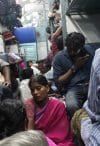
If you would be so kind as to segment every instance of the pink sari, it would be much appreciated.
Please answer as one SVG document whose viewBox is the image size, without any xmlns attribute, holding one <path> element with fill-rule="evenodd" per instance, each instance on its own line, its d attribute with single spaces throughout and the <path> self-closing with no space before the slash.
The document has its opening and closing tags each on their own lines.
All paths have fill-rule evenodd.
<svg viewBox="0 0 100 146">
<path fill-rule="evenodd" d="M 64 103 L 63 103 L 57 99 L 55 98 L 50 98 L 45 106 L 45 108 L 44 106 L 41 110 L 39 109 L 38 108 L 35 114 L 35 123 L 36 129 L 43 131 L 47 137 L 51 139 L 57 146 L 74 146 L 76 145 L 72 142 L 71 129 L 70 131 L 70 126 L 67 116 L 65 107 Z"/>
</svg>

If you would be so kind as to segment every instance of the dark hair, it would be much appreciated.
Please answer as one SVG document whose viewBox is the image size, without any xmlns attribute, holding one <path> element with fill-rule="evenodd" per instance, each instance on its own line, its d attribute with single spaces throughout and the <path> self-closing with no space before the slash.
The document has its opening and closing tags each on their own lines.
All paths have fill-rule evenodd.
<svg viewBox="0 0 100 146">
<path fill-rule="evenodd" d="M 30 79 L 29 84 L 29 88 L 32 89 L 32 83 L 33 85 L 35 81 L 36 82 L 44 86 L 48 85 L 48 82 L 46 78 L 42 75 L 36 75 Z"/>
<path fill-rule="evenodd" d="M 51 30 L 50 26 L 47 26 L 46 28 L 46 32 L 49 34 L 51 34 Z M 59 27 L 57 26 L 55 27 L 53 27 L 53 32 L 54 34 Z"/>
<path fill-rule="evenodd" d="M 12 91 L 9 87 L 2 85 L 0 85 L 0 102 L 1 102 L 6 99 L 9 98 L 9 99 L 13 99 L 13 95 Z"/>
<path fill-rule="evenodd" d="M 33 63 L 32 60 L 28 60 L 26 63 L 28 68 L 29 66 L 30 68 L 29 63 Z"/>
<path fill-rule="evenodd" d="M 49 34 L 51 34 L 51 30 L 50 26 L 47 26 L 46 28 L 46 32 Z"/>
<path fill-rule="evenodd" d="M 67 38 L 66 36 L 65 45 L 66 45 L 68 49 L 74 49 L 75 48 L 76 49 L 83 48 L 83 47 L 85 43 L 85 36 L 84 38 L 83 34 L 75 32 L 71 32 L 73 33 L 68 34 Z"/>
<path fill-rule="evenodd" d="M 62 35 L 60 36 L 56 39 L 56 43 L 57 47 L 59 50 L 63 50 L 64 48 L 63 40 L 63 36 Z"/>
<path fill-rule="evenodd" d="M 28 79 L 32 77 L 33 73 L 33 69 L 32 69 L 29 67 L 23 70 L 22 71 L 21 75 L 21 79 Z"/>
<path fill-rule="evenodd" d="M 21 101 L 16 99 L 7 99 L 3 100 L 0 104 L 0 116 L 1 118 L 2 116 L 2 122 L 1 119 L 0 117 L 0 121 L 0 125 L 1 123 L 0 128 L 2 125 L 4 129 L 3 130 L 2 128 L 3 134 L 1 132 L 0 130 L 0 135 L 2 139 L 3 137 L 3 136 L 4 133 L 4 136 L 9 136 L 17 132 L 24 130 L 24 125 L 25 127 L 24 123 L 25 119 L 25 111 L 24 109 Z"/>
</svg>

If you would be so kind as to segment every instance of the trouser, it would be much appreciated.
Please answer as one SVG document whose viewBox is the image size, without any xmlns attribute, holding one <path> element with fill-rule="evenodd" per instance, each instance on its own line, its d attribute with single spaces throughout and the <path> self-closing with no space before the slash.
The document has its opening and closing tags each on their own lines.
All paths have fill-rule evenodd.
<svg viewBox="0 0 100 146">
<path fill-rule="evenodd" d="M 68 89 L 66 95 L 65 93 L 65 98 L 67 110 L 70 120 L 71 119 L 76 110 L 80 109 L 83 105 L 83 103 L 87 100 L 88 88 L 88 84 L 80 84 L 78 85 L 77 85 L 74 87 Z"/>
</svg>

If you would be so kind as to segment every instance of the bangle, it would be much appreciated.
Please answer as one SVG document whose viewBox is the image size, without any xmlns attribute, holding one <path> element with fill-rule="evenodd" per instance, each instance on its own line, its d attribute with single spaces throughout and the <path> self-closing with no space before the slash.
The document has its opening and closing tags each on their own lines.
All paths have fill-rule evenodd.
<svg viewBox="0 0 100 146">
<path fill-rule="evenodd" d="M 76 71 L 75 67 L 76 66 L 72 65 L 71 70 L 74 74 Z"/>
</svg>

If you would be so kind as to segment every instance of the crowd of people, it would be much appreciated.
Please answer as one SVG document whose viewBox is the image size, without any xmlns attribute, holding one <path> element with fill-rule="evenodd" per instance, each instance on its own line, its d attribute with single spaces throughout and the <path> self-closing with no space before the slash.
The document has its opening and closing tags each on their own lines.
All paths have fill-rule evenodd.
<svg viewBox="0 0 100 146">
<path fill-rule="evenodd" d="M 10 56 L 11 61 L 13 58 L 13 63 L 5 59 L 7 57 L 1 57 L 0 61 L 0 65 L 1 73 L 3 77 L 3 81 L 1 81 L 0 90 L 0 145 L 2 146 L 8 143 L 10 146 L 14 143 L 18 146 L 22 146 L 22 142 L 31 146 L 31 142 L 38 146 L 40 142 L 36 142 L 39 138 L 41 142 L 43 137 L 44 145 L 55 146 L 93 146 L 99 146 L 99 95 L 100 66 L 100 49 L 97 49 L 95 53 L 89 45 L 85 45 L 85 38 L 82 33 L 73 32 L 68 34 L 66 38 L 66 47 L 56 53 L 52 59 L 52 64 L 49 65 L 48 58 L 37 62 L 37 64 L 32 64 L 31 60 L 26 63 L 20 70 L 19 79 L 18 78 L 18 74 L 14 74 L 15 69 L 14 66 L 18 65 L 24 62 L 20 57 L 14 54 L 3 54 L 3 56 Z M 51 71 L 50 66 L 52 69 L 52 78 L 50 79 L 48 73 Z M 53 90 L 51 81 L 57 89 Z M 21 141 L 17 141 L 18 137 L 22 137 Z M 60 94 L 60 100 L 58 97 Z M 38 137 L 35 135 L 38 134 Z M 39 130 L 43 132 L 39 132 Z"/>
<path fill-rule="evenodd" d="M 64 41 L 62 33 L 62 27 L 54 23 L 58 24 L 60 19 L 60 15 L 54 11 L 49 14 L 49 26 L 45 29 L 48 35 L 48 39 L 50 43 L 50 51 L 47 56 L 47 57 L 42 60 L 38 60 L 35 64 L 30 60 L 26 61 L 21 57 L 17 54 L 11 53 L 1 53 L 0 56 L 0 122 L 0 146 L 55 146 L 100 146 L 99 135 L 99 127 L 100 115 L 99 109 L 100 73 L 100 49 L 95 49 L 89 45 L 86 45 L 84 36 L 82 33 L 74 32 L 67 34 L 65 41 Z M 53 10 L 58 9 L 60 1 L 56 0 L 53 6 Z"/>
<path fill-rule="evenodd" d="M 89 45 L 86 45 L 85 38 L 83 34 L 78 32 L 72 32 L 66 35 L 65 44 L 63 42 L 62 27 L 57 25 L 53 25 L 55 20 L 58 24 L 60 18 L 59 14 L 54 12 L 49 15 L 50 24 L 52 24 L 52 30 L 50 26 L 45 29 L 48 35 L 48 39 L 50 43 L 50 51 L 47 56 L 47 57 L 42 60 L 38 60 L 34 65 L 31 59 L 26 62 L 22 57 L 21 57 L 13 53 L 4 53 L 0 54 L 0 117 L 0 146 L 66 146 L 99 146 L 100 142 L 99 138 L 100 132 L 100 112 L 99 108 L 100 102 L 100 49 L 95 49 Z M 60 1 L 56 0 L 53 6 L 53 10 L 58 9 Z"/>
</svg>

